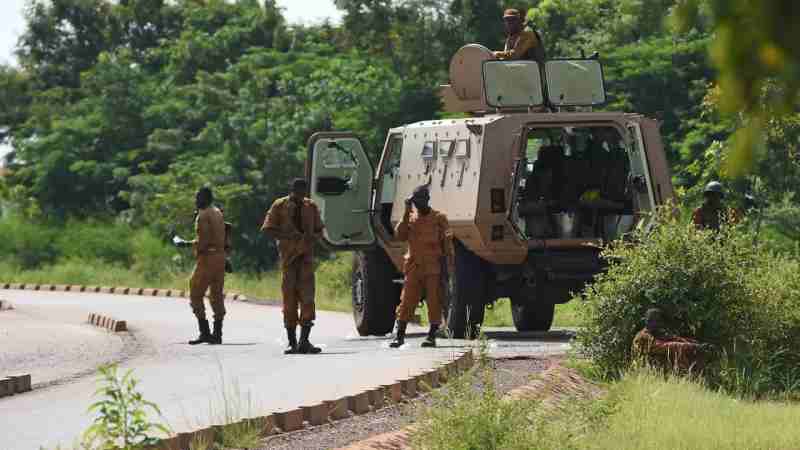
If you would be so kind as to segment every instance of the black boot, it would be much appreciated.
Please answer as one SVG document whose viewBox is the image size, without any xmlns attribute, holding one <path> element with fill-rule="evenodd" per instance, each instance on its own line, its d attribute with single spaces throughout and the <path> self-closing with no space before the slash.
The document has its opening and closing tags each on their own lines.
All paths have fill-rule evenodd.
<svg viewBox="0 0 800 450">
<path fill-rule="evenodd" d="M 432 347 L 436 347 L 436 333 L 438 332 L 439 324 L 431 324 L 429 330 L 428 334 L 426 338 L 420 346 L 424 348 Z"/>
<path fill-rule="evenodd" d="M 211 343 L 212 337 L 210 331 L 209 324 L 208 320 L 204 319 L 198 319 L 198 322 L 200 333 L 199 337 L 197 339 L 189 341 L 189 345 L 195 345 L 203 343 Z"/>
<path fill-rule="evenodd" d="M 407 322 L 401 321 L 397 321 L 397 330 L 395 339 L 390 343 L 390 348 L 397 348 L 401 347 L 404 343 L 405 333 L 406 335 Z"/>
<path fill-rule="evenodd" d="M 294 354 L 298 353 L 298 346 L 296 334 L 296 327 L 287 327 L 286 330 L 287 331 L 288 347 L 284 352 L 284 354 Z"/>
<path fill-rule="evenodd" d="M 314 346 L 310 343 L 309 338 L 311 327 L 311 325 L 303 325 L 301 328 L 301 335 L 300 342 L 298 348 L 298 352 L 302 354 L 317 354 L 321 353 L 322 349 Z"/>
<path fill-rule="evenodd" d="M 222 344 L 222 332 L 223 320 L 219 319 L 214 321 L 213 332 L 209 344 L 218 345 Z"/>
</svg>

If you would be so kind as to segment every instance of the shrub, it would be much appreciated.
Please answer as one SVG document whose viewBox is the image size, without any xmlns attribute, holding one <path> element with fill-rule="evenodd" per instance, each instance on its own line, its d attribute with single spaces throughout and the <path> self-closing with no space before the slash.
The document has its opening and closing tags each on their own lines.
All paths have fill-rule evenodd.
<svg viewBox="0 0 800 450">
<path fill-rule="evenodd" d="M 660 307 L 672 321 L 669 326 L 671 332 L 717 345 L 726 354 L 737 357 L 724 359 L 738 369 L 748 368 L 750 374 L 765 379 L 750 393 L 756 395 L 783 389 L 780 368 L 799 363 L 800 351 L 790 345 L 800 339 L 800 275 L 796 261 L 768 252 L 764 247 L 754 243 L 753 234 L 743 226 L 727 226 L 718 234 L 696 230 L 691 226 L 660 214 L 657 227 L 648 235 L 635 236 L 642 243 L 636 246 L 621 242 L 612 245 L 604 254 L 612 264 L 583 295 L 581 313 L 586 326 L 577 334 L 580 351 L 591 358 L 606 376 L 617 376 L 631 361 L 631 342 L 637 331 L 643 327 L 643 317 L 646 309 Z M 731 384 L 725 379 L 736 371 L 725 370 L 719 365 L 707 368 L 708 379 L 725 387 Z"/>
<path fill-rule="evenodd" d="M 174 261 L 181 258 L 176 249 L 157 237 L 149 229 L 140 229 L 132 236 L 130 246 L 132 254 L 133 266 L 134 271 L 142 275 L 148 281 L 152 281 L 164 278 L 167 275 L 172 275 L 178 268 Z"/>
<path fill-rule="evenodd" d="M 29 269 L 53 262 L 56 258 L 58 253 L 55 244 L 57 236 L 57 230 L 37 223 L 29 223 L 16 216 L 9 216 L 0 221 L 0 254 L 18 264 L 24 269 Z"/>
<path fill-rule="evenodd" d="M 132 259 L 131 238 L 134 232 L 129 226 L 117 223 L 69 221 L 63 227 L 59 227 L 58 238 L 56 242 L 56 248 L 59 256 L 89 260 L 98 259 L 108 263 L 113 263 L 125 265 L 131 265 Z"/>
</svg>

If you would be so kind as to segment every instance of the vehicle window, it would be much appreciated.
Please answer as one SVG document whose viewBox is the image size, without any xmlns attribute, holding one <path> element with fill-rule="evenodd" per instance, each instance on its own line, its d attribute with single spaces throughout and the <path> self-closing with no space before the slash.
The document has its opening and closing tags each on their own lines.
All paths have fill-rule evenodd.
<svg viewBox="0 0 800 450">
<path fill-rule="evenodd" d="M 322 158 L 323 166 L 328 169 L 345 168 L 358 168 L 358 161 L 354 155 L 351 147 L 350 149 L 351 142 L 347 141 L 340 141 L 325 148 Z"/>
</svg>

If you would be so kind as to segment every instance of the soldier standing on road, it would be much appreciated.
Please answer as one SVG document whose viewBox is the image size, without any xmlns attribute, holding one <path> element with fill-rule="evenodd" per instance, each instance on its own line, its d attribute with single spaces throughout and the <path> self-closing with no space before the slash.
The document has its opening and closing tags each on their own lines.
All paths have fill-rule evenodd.
<svg viewBox="0 0 800 450">
<path fill-rule="evenodd" d="M 497 51 L 493 52 L 496 58 L 502 60 L 533 60 L 543 64 L 545 58 L 545 54 L 542 42 L 537 32 L 524 29 L 524 21 L 521 12 L 516 9 L 509 9 L 504 12 L 503 19 L 506 33 L 506 37 L 504 51 Z"/>
<path fill-rule="evenodd" d="M 706 185 L 703 193 L 704 201 L 702 205 L 694 210 L 692 220 L 695 226 L 699 229 L 707 229 L 715 231 L 719 231 L 721 223 L 727 218 L 736 221 L 737 217 L 734 211 L 729 211 L 721 204 L 724 197 L 724 192 L 722 184 L 716 181 L 712 181 Z"/>
<path fill-rule="evenodd" d="M 657 308 L 647 310 L 645 318 L 647 324 L 634 338 L 632 345 L 632 352 L 635 359 L 643 360 L 660 368 L 687 371 L 694 369 L 698 371 L 702 370 L 705 364 L 704 353 L 710 349 L 709 344 L 702 344 L 692 339 L 669 335 L 665 332 L 663 324 L 663 312 Z"/>
<path fill-rule="evenodd" d="M 403 269 L 405 277 L 400 304 L 396 310 L 397 324 L 397 335 L 389 347 L 396 348 L 403 346 L 407 324 L 420 301 L 424 290 L 427 304 L 430 328 L 422 347 L 436 347 L 436 335 L 442 319 L 442 271 L 454 266 L 452 242 L 446 215 L 429 207 L 430 195 L 428 186 L 419 186 L 406 202 L 406 208 L 402 221 L 396 226 L 395 235 L 398 240 L 408 242 L 408 251 L 406 255 Z M 416 211 L 412 213 L 412 204 Z"/>
<path fill-rule="evenodd" d="M 213 199 L 213 191 L 208 187 L 202 187 L 196 194 L 197 215 L 195 221 L 196 240 L 191 241 L 173 240 L 178 247 L 191 246 L 197 262 L 189 283 L 191 307 L 198 321 L 200 333 L 197 339 L 189 341 L 190 345 L 205 343 L 212 344 L 222 344 L 223 319 L 226 313 L 223 294 L 226 262 L 226 228 L 222 212 L 212 205 Z M 205 312 L 204 298 L 208 290 L 210 302 L 214 315 L 214 326 L 212 334 Z"/>
<path fill-rule="evenodd" d="M 277 240 L 280 257 L 282 274 L 283 314 L 289 345 L 284 354 L 320 354 L 321 349 L 312 345 L 308 339 L 315 319 L 315 280 L 313 262 L 313 247 L 315 242 L 321 235 L 324 228 L 317 205 L 307 196 L 308 186 L 306 180 L 299 178 L 292 182 L 290 195 L 276 200 L 269 210 L 261 229 L 270 237 Z M 301 335 L 299 345 L 296 336 L 296 328 L 299 322 L 301 329 Z"/>
</svg>

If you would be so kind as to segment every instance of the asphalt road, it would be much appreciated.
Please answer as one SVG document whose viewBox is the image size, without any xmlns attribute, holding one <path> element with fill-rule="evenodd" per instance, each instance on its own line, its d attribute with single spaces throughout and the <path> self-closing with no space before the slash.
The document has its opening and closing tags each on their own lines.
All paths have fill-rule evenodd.
<svg viewBox="0 0 800 450">
<path fill-rule="evenodd" d="M 0 374 L 32 373 L 34 391 L 0 399 L 0 450 L 50 449 L 72 444 L 93 418 L 86 412 L 97 386 L 94 371 L 102 363 L 119 362 L 123 369 L 133 369 L 145 398 L 158 404 L 168 425 L 176 432 L 192 430 L 233 419 L 258 416 L 350 395 L 418 373 L 449 359 L 475 343 L 455 340 L 440 340 L 438 349 L 420 349 L 421 328 L 401 350 L 388 349 L 389 338 L 357 338 L 350 314 L 319 312 L 311 341 L 325 350 L 320 356 L 283 356 L 285 340 L 280 307 L 229 302 L 222 346 L 189 346 L 185 342 L 196 335 L 196 324 L 185 299 L 90 294 L 0 291 L 0 297 L 10 301 L 16 309 L 0 312 Z M 564 352 L 568 346 L 562 334 L 520 336 L 507 330 L 488 330 L 490 352 L 498 356 Z M 90 311 L 127 321 L 130 332 L 113 335 L 85 323 Z"/>
</svg>

